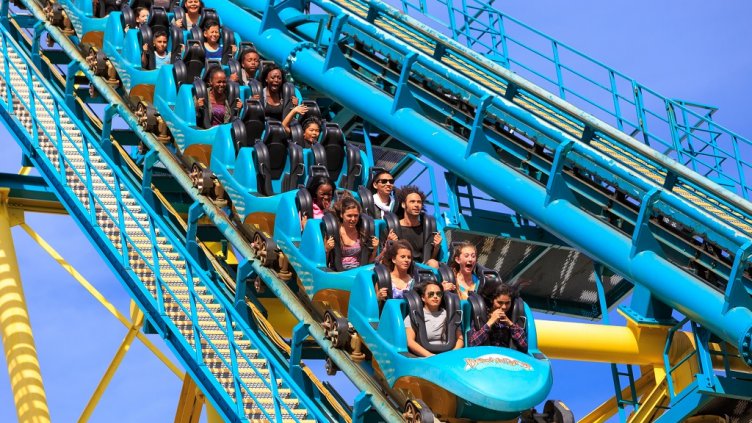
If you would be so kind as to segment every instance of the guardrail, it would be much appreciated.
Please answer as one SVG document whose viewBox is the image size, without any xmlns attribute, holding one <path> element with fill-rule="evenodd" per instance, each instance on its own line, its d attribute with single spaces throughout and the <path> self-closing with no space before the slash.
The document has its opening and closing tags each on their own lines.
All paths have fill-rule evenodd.
<svg viewBox="0 0 752 423">
<path fill-rule="evenodd" d="M 405 13 L 517 74 L 635 138 L 749 200 L 752 193 L 752 141 L 712 121 L 715 107 L 666 97 L 632 78 L 516 19 L 493 8 L 490 1 L 476 0 L 389 0 L 385 2 L 400 8 Z M 378 0 L 359 0 L 364 4 L 379 4 Z"/>
</svg>

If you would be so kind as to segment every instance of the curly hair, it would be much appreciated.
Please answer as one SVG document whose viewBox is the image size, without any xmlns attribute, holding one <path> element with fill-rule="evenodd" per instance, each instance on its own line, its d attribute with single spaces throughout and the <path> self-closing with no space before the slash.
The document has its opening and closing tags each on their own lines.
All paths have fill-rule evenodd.
<svg viewBox="0 0 752 423">
<path fill-rule="evenodd" d="M 517 290 L 508 284 L 502 282 L 500 283 L 486 283 L 483 288 L 480 294 L 486 304 L 488 310 L 492 309 L 494 300 L 501 295 L 508 295 L 513 301 L 518 295 Z"/>
<path fill-rule="evenodd" d="M 279 70 L 281 74 L 281 78 L 284 83 L 286 80 L 286 75 L 285 71 L 276 64 L 272 63 L 264 67 L 264 68 L 260 76 L 260 81 L 265 88 L 267 84 L 266 81 L 267 77 L 271 71 L 275 70 Z"/>
<path fill-rule="evenodd" d="M 455 274 L 460 272 L 460 265 L 455 260 L 461 255 L 463 248 L 471 248 L 477 253 L 477 249 L 476 245 L 468 241 L 463 241 L 456 244 L 454 248 L 449 265 Z"/>
<path fill-rule="evenodd" d="M 414 185 L 407 185 L 397 190 L 396 196 L 397 204 L 396 202 L 397 208 L 396 212 L 397 216 L 404 217 L 404 209 L 402 205 L 406 200 L 409 195 L 415 194 L 419 195 L 422 203 L 423 203 L 423 207 L 421 211 L 425 211 L 425 205 L 426 195 L 418 186 Z"/>
<path fill-rule="evenodd" d="M 390 241 L 384 251 L 384 254 L 382 258 L 381 263 L 385 265 L 390 271 L 394 271 L 395 266 L 392 260 L 395 259 L 400 249 L 405 249 L 410 251 L 410 255 L 411 261 L 410 265 L 408 269 L 408 274 L 412 273 L 414 262 L 412 262 L 412 248 L 408 242 L 404 240 L 398 240 L 394 241 Z"/>
</svg>

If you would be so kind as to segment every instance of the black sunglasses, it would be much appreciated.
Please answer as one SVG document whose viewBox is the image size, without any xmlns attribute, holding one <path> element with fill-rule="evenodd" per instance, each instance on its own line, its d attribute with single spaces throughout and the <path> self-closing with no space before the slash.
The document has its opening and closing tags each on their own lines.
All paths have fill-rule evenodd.
<svg viewBox="0 0 752 423">
<path fill-rule="evenodd" d="M 427 298 L 430 298 L 434 296 L 438 298 L 440 298 L 443 296 L 443 292 L 441 291 L 432 291 L 426 293 Z"/>
<path fill-rule="evenodd" d="M 394 184 L 394 179 L 381 179 L 377 180 L 377 183 L 388 184 Z"/>
</svg>

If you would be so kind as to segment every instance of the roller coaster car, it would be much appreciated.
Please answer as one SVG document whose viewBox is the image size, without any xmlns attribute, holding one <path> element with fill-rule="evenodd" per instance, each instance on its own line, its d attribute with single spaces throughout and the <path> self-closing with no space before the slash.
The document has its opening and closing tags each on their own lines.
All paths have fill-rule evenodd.
<svg viewBox="0 0 752 423">
<path fill-rule="evenodd" d="M 106 14 L 97 17 L 93 8 L 94 6 L 91 0 L 59 0 L 58 2 L 63 9 L 62 16 L 62 27 L 63 33 L 67 36 L 77 35 L 82 43 L 88 43 L 101 49 L 106 22 Z M 122 3 L 107 3 L 103 0 L 100 3 L 100 7 L 105 6 L 108 12 L 120 9 Z M 111 9 L 115 4 L 117 8 Z"/>
<path fill-rule="evenodd" d="M 465 348 L 454 350 L 447 333 L 446 342 L 435 346 L 425 343 L 438 354 L 427 358 L 415 358 L 408 352 L 404 321 L 415 323 L 416 336 L 418 340 L 426 337 L 421 328 L 423 305 L 416 293 L 407 292 L 404 300 L 388 299 L 380 311 L 374 283 L 374 273 L 364 269 L 356 277 L 351 286 L 348 310 L 348 320 L 373 356 L 372 368 L 392 397 L 400 403 L 421 399 L 439 419 L 487 421 L 515 419 L 545 399 L 551 389 L 552 375 L 550 363 L 537 348 L 537 341 L 533 325 L 528 338 L 529 354 L 523 353 L 509 348 L 485 346 Z M 446 295 L 447 320 L 456 323 L 460 318 L 458 297 L 450 293 Z M 530 322 L 531 311 L 523 304 L 522 309 Z"/>
<path fill-rule="evenodd" d="M 339 220 L 332 214 L 327 214 L 321 219 L 312 219 L 312 201 L 306 189 L 302 188 L 296 193 L 288 193 L 281 195 L 276 214 L 274 230 L 274 238 L 278 246 L 287 258 L 299 277 L 300 286 L 315 305 L 323 305 L 324 309 L 332 309 L 346 317 L 350 287 L 355 276 L 363 269 L 372 269 L 373 264 L 367 264 L 353 269 L 343 270 L 339 240 Z M 364 220 L 364 227 L 367 240 L 373 232 L 375 226 L 370 216 L 360 215 Z M 325 237 L 335 235 L 335 248 L 328 256 L 325 250 L 324 243 Z M 362 263 L 367 263 L 370 255 L 370 246 L 366 244 L 360 258 Z M 309 216 L 309 220 L 301 232 L 301 219 L 303 215 Z"/>
<path fill-rule="evenodd" d="M 434 217 L 424 212 L 420 213 L 420 224 L 422 225 L 423 243 L 423 255 L 424 261 L 432 256 L 434 245 L 433 237 L 437 230 L 437 225 Z M 398 238 L 399 239 L 403 239 L 402 229 L 399 222 L 400 220 L 395 213 L 384 213 L 384 218 L 385 224 L 380 238 L 385 239 L 390 231 L 394 231 Z"/>
<path fill-rule="evenodd" d="M 342 247 L 340 233 L 340 225 L 339 220 L 332 212 L 326 212 L 323 217 L 321 227 L 324 239 L 331 237 L 334 239 L 334 249 L 329 253 L 328 262 L 329 267 L 338 272 L 344 271 L 342 263 Z M 373 251 L 373 247 L 365 240 L 370 240 L 374 233 L 374 222 L 372 218 L 363 213 L 360 216 L 362 229 L 361 250 L 359 260 L 360 263 L 368 263 Z"/>
<path fill-rule="evenodd" d="M 212 114 L 211 109 L 211 104 L 209 98 L 209 90 L 205 82 L 200 79 L 195 79 L 193 82 L 193 94 L 196 99 L 204 99 L 204 103 L 203 107 L 197 109 L 196 123 L 200 128 L 207 129 L 212 128 L 211 121 Z M 231 118 L 238 112 L 233 106 L 240 97 L 240 89 L 238 84 L 234 81 L 227 81 L 226 90 L 226 96 L 228 100 L 229 111 Z"/>
<path fill-rule="evenodd" d="M 267 129 L 263 140 L 255 144 L 253 154 L 254 162 L 257 173 L 257 192 L 268 197 L 275 193 L 273 182 L 280 181 L 279 192 L 286 192 L 296 188 L 305 171 L 302 148 L 295 144 L 288 143 L 286 131 L 278 121 L 268 121 Z"/>
</svg>

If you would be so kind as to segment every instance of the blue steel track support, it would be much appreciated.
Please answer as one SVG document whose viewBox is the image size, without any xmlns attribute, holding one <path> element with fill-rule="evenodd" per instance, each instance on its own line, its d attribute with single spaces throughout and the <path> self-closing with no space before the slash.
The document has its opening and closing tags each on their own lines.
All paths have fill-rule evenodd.
<svg viewBox="0 0 752 423">
<path fill-rule="evenodd" d="M 467 148 L 467 141 L 437 125 L 421 113 L 410 108 L 401 108 L 392 114 L 394 98 L 379 90 L 342 68 L 336 67 L 325 69 L 324 59 L 314 47 L 296 40 L 285 31 L 276 28 L 262 29 L 257 21 L 250 19 L 235 5 L 219 0 L 206 0 L 207 6 L 217 8 L 228 26 L 236 29 L 243 38 L 255 41 L 258 48 L 269 58 L 286 66 L 300 81 L 329 94 L 331 98 L 427 156 L 446 169 L 463 174 L 464 179 L 496 199 L 534 220 L 539 224 L 574 247 L 586 252 L 594 260 L 605 264 L 626 278 L 649 288 L 655 296 L 694 320 L 698 321 L 726 340 L 738 346 L 747 363 L 752 364 L 752 349 L 745 338 L 752 335 L 752 311 L 741 306 L 726 311 L 724 297 L 653 251 L 643 251 L 631 257 L 632 241 L 570 202 L 559 199 L 546 204 L 546 189 L 533 181 L 521 178 L 515 169 L 510 169 L 488 154 L 473 154 L 461 162 L 456 159 L 463 156 Z M 541 121 L 524 110 L 503 100 L 497 105 L 515 118 L 534 126 Z M 544 125 L 537 127 L 543 135 L 562 144 L 569 138 L 561 132 Z M 436 145 L 436 138 L 442 141 L 439 149 Z M 588 148 L 577 145 L 578 150 Z M 583 232 L 582 228 L 594 228 Z"/>
</svg>

